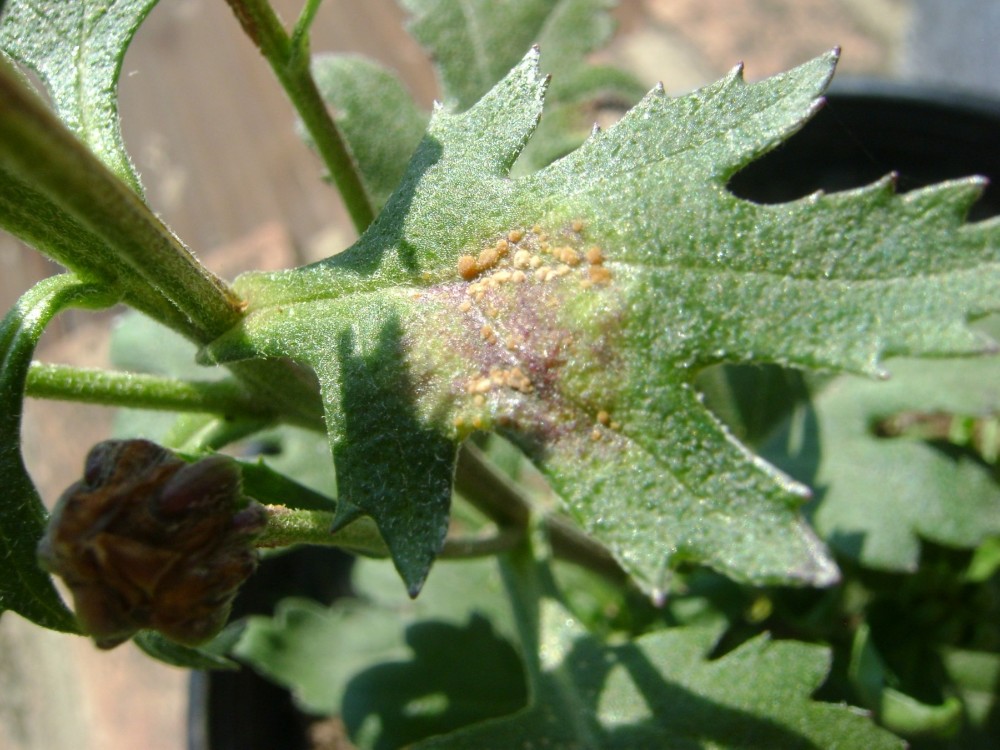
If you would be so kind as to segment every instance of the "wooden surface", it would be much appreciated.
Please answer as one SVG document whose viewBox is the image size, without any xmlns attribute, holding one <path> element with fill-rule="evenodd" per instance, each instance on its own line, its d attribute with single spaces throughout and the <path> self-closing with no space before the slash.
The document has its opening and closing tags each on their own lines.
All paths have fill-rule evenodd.
<svg viewBox="0 0 1000 750">
<path fill-rule="evenodd" d="M 227 278 L 246 268 L 287 266 L 344 248 L 354 236 L 335 191 L 320 181 L 321 166 L 294 133 L 292 112 L 265 63 L 242 34 L 222 0 L 173 0 L 159 4 L 137 35 L 122 67 L 121 106 L 125 137 L 145 183 L 149 201 L 176 233 L 215 270 Z M 909 0 L 719 0 L 628 0 L 618 12 L 624 33 L 607 56 L 630 67 L 649 85 L 663 79 L 668 92 L 678 93 L 709 82 L 743 58 L 750 78 L 758 78 L 842 43 L 848 70 L 886 72 L 894 65 L 906 31 Z M 149 661 L 129 645 L 107 654 L 95 651 L 86 640 L 40 632 L 9 614 L 0 619 L 0 749 L 180 750 L 185 747 L 185 673 Z M 327 0 L 316 19 L 313 50 L 366 53 L 397 72 L 421 104 L 428 108 L 436 92 L 430 66 L 421 50 L 402 30 L 404 15 L 393 0 Z M 31 471 L 49 500 L 76 476 L 87 446 L 107 435 L 109 413 L 99 408 L 31 402 L 24 431 Z M 105 363 L 107 322 L 94 316 L 72 315 L 52 328 L 40 353 L 45 359 L 83 364 Z M 56 270 L 53 265 L 6 237 L 0 239 L 0 303 L 6 309 L 29 284 Z M 302 0 L 279 0 L 276 4 L 287 20 L 293 18 Z"/>
</svg>

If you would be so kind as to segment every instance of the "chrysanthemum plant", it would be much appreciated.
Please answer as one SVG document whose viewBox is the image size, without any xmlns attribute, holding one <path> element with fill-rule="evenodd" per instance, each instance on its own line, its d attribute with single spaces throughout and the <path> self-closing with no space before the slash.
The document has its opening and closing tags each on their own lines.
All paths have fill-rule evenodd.
<svg viewBox="0 0 1000 750">
<path fill-rule="evenodd" d="M 230 668 L 239 660 L 288 687 L 310 715 L 339 717 L 358 748 L 898 748 L 901 735 L 929 747 L 984 747 L 997 726 L 1000 495 L 996 480 L 997 360 L 987 318 L 1000 307 L 1000 222 L 964 219 L 984 184 L 974 177 L 898 195 L 891 176 L 867 187 L 766 206 L 735 196 L 726 185 L 737 172 L 796 132 L 818 109 L 838 58 L 836 50 L 767 80 L 747 84 L 741 70 L 684 97 L 640 88 L 628 74 L 586 62 L 611 33 L 607 0 L 406 0 L 411 32 L 436 61 L 442 102 L 424 114 L 389 72 L 358 58 L 311 55 L 309 37 L 319 0 L 309 0 L 290 29 L 264 0 L 228 0 L 238 22 L 272 68 L 360 235 L 354 245 L 313 265 L 222 281 L 206 269 L 149 205 L 120 135 L 115 91 L 124 51 L 156 0 L 8 0 L 0 25 L 0 226 L 67 269 L 29 289 L 4 318 L 0 340 L 0 605 L 46 628 L 89 635 L 104 649 L 131 639 L 156 658 L 195 668 Z M 44 505 L 21 458 L 20 433 L 24 397 L 66 399 L 179 414 L 157 435 L 122 434 L 91 449 L 80 481 Z M 328 603 L 288 598 L 269 616 L 227 620 L 234 597 L 257 565 L 258 549 L 335 545 L 359 554 L 351 597 Z M 31 361 L 41 331 L 64 308 L 131 307 L 116 333 L 131 362 L 148 363 L 148 373 Z M 622 103 L 623 117 L 603 131 L 589 122 L 605 102 Z M 73 610 L 65 605 L 49 574 L 63 578 Z M 201 378 L 167 377 L 198 362 Z"/>
</svg>

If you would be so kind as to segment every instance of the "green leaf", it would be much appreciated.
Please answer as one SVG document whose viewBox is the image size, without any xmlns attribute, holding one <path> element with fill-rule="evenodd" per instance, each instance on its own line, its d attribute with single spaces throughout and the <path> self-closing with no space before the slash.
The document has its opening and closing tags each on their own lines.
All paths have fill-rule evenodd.
<svg viewBox="0 0 1000 750">
<path fill-rule="evenodd" d="M 647 592 L 662 593 L 677 565 L 698 561 L 745 582 L 823 585 L 838 579 L 835 566 L 798 511 L 807 491 L 740 446 L 704 407 L 692 383 L 700 369 L 721 362 L 765 362 L 878 375 L 883 356 L 970 354 L 992 349 L 992 341 L 967 327 L 966 320 L 998 306 L 1000 222 L 961 225 L 982 184 L 970 179 L 896 197 L 888 180 L 865 189 L 764 207 L 736 198 L 724 188 L 731 174 L 792 132 L 814 111 L 837 58 L 833 53 L 760 83 L 745 84 L 739 70 L 707 89 L 672 100 L 657 88 L 617 124 L 543 171 L 513 180 L 508 173 L 539 117 L 545 86 L 534 51 L 476 105 L 460 115 L 438 109 L 402 183 L 379 218 L 351 249 L 320 263 L 286 272 L 245 275 L 236 285 L 250 303 L 246 319 L 206 350 L 210 360 L 287 356 L 313 366 L 320 380 L 340 492 L 342 524 L 361 513 L 374 517 L 410 590 L 416 591 L 445 536 L 453 458 L 459 442 L 478 430 L 496 430 L 517 444 L 539 467 L 582 527 L 604 544 Z"/>
<path fill-rule="evenodd" d="M 1000 571 L 1000 535 L 987 538 L 976 549 L 971 560 L 965 577 L 968 582 L 983 583 Z"/>
<path fill-rule="evenodd" d="M 873 710 L 883 726 L 904 736 L 932 736 L 944 738 L 954 735 L 962 725 L 962 704 L 956 697 L 948 697 L 941 705 L 929 705 L 918 700 L 889 686 L 890 675 L 873 641 L 868 624 L 862 624 L 855 633 L 849 673 L 852 682 L 865 706 Z"/>
<path fill-rule="evenodd" d="M 531 696 L 527 709 L 415 745 L 414 750 L 487 750 L 531 746 L 558 749 L 713 748 L 903 748 L 903 743 L 846 706 L 820 703 L 808 698 L 821 683 L 830 665 L 826 648 L 758 636 L 718 659 L 707 658 L 720 634 L 720 625 L 685 626 L 653 633 L 623 644 L 604 643 L 589 634 L 555 596 L 545 570 L 522 558 L 509 566 L 508 585 L 519 591 L 524 653 L 528 654 Z"/>
<path fill-rule="evenodd" d="M 0 49 L 38 74 L 49 91 L 60 119 L 120 178 L 141 195 L 142 190 L 138 175 L 128 155 L 121 135 L 117 98 L 117 85 L 123 58 L 135 32 L 157 0 L 89 0 L 85 2 L 66 2 L 62 0 L 9 0 L 0 23 Z"/>
<path fill-rule="evenodd" d="M 342 55 L 322 55 L 314 58 L 312 65 L 313 76 L 324 100 L 334 109 L 334 118 L 356 161 L 375 213 L 381 209 L 402 178 L 408 162 L 426 129 L 427 116 L 419 110 L 406 90 L 394 75 L 375 63 L 361 57 Z"/>
<path fill-rule="evenodd" d="M 705 658 L 717 633 L 701 628 L 685 628 L 647 636 L 628 646 L 607 647 L 586 635 L 565 609 L 545 606 L 546 642 L 553 645 L 546 658 L 551 660 L 536 701 L 523 712 L 416 745 L 414 750 L 497 750 L 543 742 L 554 750 L 584 747 L 628 749 L 674 747 L 753 748 L 901 748 L 905 745 L 846 707 L 812 702 L 807 696 L 821 683 L 829 661 L 822 647 L 758 637 L 717 661 Z"/>
<path fill-rule="evenodd" d="M 533 44 L 541 48 L 541 69 L 553 77 L 546 105 L 546 113 L 532 141 L 522 153 L 515 172 L 522 175 L 536 170 L 578 147 L 590 133 L 602 110 L 623 111 L 640 99 L 646 90 L 629 74 L 609 67 L 587 65 L 586 57 L 609 42 L 614 26 L 609 10 L 617 4 L 612 0 L 518 0 L 504 2 L 441 0 L 404 0 L 403 4 L 414 16 L 409 29 L 436 62 L 446 107 L 460 111 L 471 107 L 513 68 Z"/>
<path fill-rule="evenodd" d="M 613 27 L 608 9 L 615 4 L 606 0 L 518 0 L 500 3 L 481 0 L 462 2 L 455 0 L 403 0 L 402 5 L 414 15 L 409 31 L 430 53 L 438 68 L 446 105 L 460 111 L 471 107 L 517 64 L 532 45 L 537 45 L 544 51 L 543 68 L 557 79 L 576 76 L 586 55 L 603 45 L 611 35 Z"/>
<path fill-rule="evenodd" d="M 511 630 L 495 564 L 489 560 L 437 566 L 419 600 L 412 602 L 392 586 L 393 570 L 385 564 L 360 559 L 355 567 L 354 586 L 362 598 L 337 601 L 330 609 L 305 599 L 285 599 L 272 618 L 252 617 L 234 654 L 291 689 L 300 705 L 313 714 L 342 714 L 359 747 L 400 747 L 415 740 L 513 710 L 524 704 L 523 674 L 510 643 Z"/>
<path fill-rule="evenodd" d="M 962 732 L 951 747 L 967 750 L 988 750 L 1000 734 L 1000 655 L 995 653 L 950 649 L 943 654 L 944 665 L 951 680 L 957 688 L 964 706 L 966 722 Z"/>
<path fill-rule="evenodd" d="M 117 300 L 67 274 L 48 278 L 25 293 L 0 324 L 0 476 L 4 489 L 0 499 L 0 613 L 9 609 L 44 627 L 70 632 L 79 632 L 74 617 L 62 602 L 49 577 L 36 563 L 36 546 L 43 532 L 47 514 L 24 464 L 20 448 L 20 433 L 25 380 L 36 344 L 48 322 L 60 311 L 68 307 L 106 307 Z"/>
<path fill-rule="evenodd" d="M 832 381 L 813 400 L 814 413 L 800 411 L 791 417 L 762 449 L 767 458 L 797 478 L 816 487 L 819 494 L 810 515 L 818 532 L 838 553 L 877 570 L 916 571 L 919 560 L 921 538 L 951 547 L 971 548 L 1000 531 L 1000 489 L 993 471 L 970 452 L 919 440 L 877 437 L 873 426 L 886 417 L 913 410 L 929 412 L 979 413 L 997 408 L 996 384 L 1000 378 L 1000 359 L 994 357 L 933 362 L 901 359 L 891 362 L 892 377 L 885 383 L 847 376 Z"/>
</svg>

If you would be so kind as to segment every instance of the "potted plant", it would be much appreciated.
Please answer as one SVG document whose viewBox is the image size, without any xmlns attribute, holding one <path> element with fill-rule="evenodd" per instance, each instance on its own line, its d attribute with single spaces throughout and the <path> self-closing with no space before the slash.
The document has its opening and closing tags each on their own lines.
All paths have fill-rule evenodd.
<svg viewBox="0 0 1000 750">
<path fill-rule="evenodd" d="M 88 634 L 104 649 L 131 639 L 157 659 L 202 669 L 247 664 L 289 688 L 320 730 L 374 748 L 647 747 L 708 743 L 722 747 L 903 747 L 900 735 L 925 746 L 985 746 L 996 726 L 996 600 L 1000 512 L 991 396 L 997 368 L 981 319 L 996 310 L 1000 224 L 964 221 L 983 185 L 976 177 L 898 194 L 891 178 L 842 192 L 761 204 L 737 196 L 740 171 L 794 133 L 818 108 L 838 57 L 834 51 L 761 83 L 746 84 L 740 71 L 687 97 L 640 92 L 628 76 L 583 60 L 608 32 L 602 4 L 482 3 L 463 16 L 458 3 L 412 3 L 414 34 L 436 58 L 445 102 L 426 119 L 384 71 L 357 59 L 312 58 L 308 32 L 319 2 L 310 1 L 289 31 L 263 0 L 229 0 L 237 20 L 276 72 L 362 237 L 344 252 L 302 269 L 242 275 L 232 286 L 211 275 L 153 213 L 119 138 L 114 89 L 124 51 L 152 1 L 88 7 L 8 1 L 0 18 L 0 46 L 48 86 L 51 110 L 9 61 L 0 66 L 0 224 L 69 269 L 28 291 L 3 321 L 2 605 L 47 628 Z M 19 455 L 20 408 L 26 394 L 182 414 L 150 440 L 128 435 L 97 445 L 48 518 Z M 60 309 L 124 303 L 139 313 L 118 329 L 132 361 L 156 362 L 159 374 L 30 363 L 37 337 Z M 342 557 L 305 563 L 314 579 L 294 590 L 286 573 L 264 589 L 267 613 L 230 617 L 240 588 L 256 570 L 258 551 L 330 545 L 361 554 L 344 598 Z M 630 105 L 610 129 L 580 130 L 601 101 Z M 67 583 L 75 612 L 67 610 L 43 567 Z M 831 375 L 882 376 L 896 374 L 889 384 Z M 190 359 L 210 369 L 191 377 Z M 469 42 L 473 27 L 490 43 Z"/>
</svg>

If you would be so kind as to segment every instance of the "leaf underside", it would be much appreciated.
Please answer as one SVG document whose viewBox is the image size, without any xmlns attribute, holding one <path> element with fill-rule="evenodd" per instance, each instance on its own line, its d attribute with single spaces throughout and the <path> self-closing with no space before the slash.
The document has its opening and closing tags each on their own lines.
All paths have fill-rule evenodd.
<svg viewBox="0 0 1000 750">
<path fill-rule="evenodd" d="M 741 446 L 702 405 L 692 383 L 699 369 L 721 362 L 761 362 L 880 376 L 884 356 L 974 354 L 993 349 L 990 339 L 966 327 L 967 320 L 996 308 L 1000 222 L 963 225 L 964 215 L 982 188 L 978 179 L 961 180 L 899 197 L 889 179 L 863 189 L 764 207 L 736 198 L 725 187 L 734 172 L 790 135 L 816 110 L 837 58 L 834 52 L 762 83 L 746 84 L 739 69 L 712 86 L 676 99 L 654 89 L 613 128 L 593 134 L 580 148 L 541 171 L 512 180 L 509 171 L 538 122 L 546 86 L 534 51 L 476 104 L 460 115 L 438 107 L 399 187 L 380 216 L 352 248 L 323 262 L 287 272 L 244 275 L 236 285 L 250 305 L 246 320 L 205 350 L 206 359 L 288 356 L 313 366 L 321 382 L 340 495 L 338 525 L 364 513 L 375 519 L 411 592 L 417 592 L 445 536 L 456 447 L 475 430 L 496 430 L 514 442 L 539 466 L 576 520 L 608 548 L 646 591 L 663 593 L 675 565 L 699 562 L 751 583 L 829 584 L 838 578 L 837 568 L 798 511 L 808 492 Z"/>
<path fill-rule="evenodd" d="M 127 153 L 121 134 L 117 100 L 117 84 L 123 57 L 134 34 L 157 0 L 90 0 L 86 2 L 65 2 L 61 0 L 8 0 L 0 25 L 0 48 L 39 75 L 50 93 L 60 119 L 116 174 L 141 195 L 142 190 L 138 175 Z"/>
</svg>

